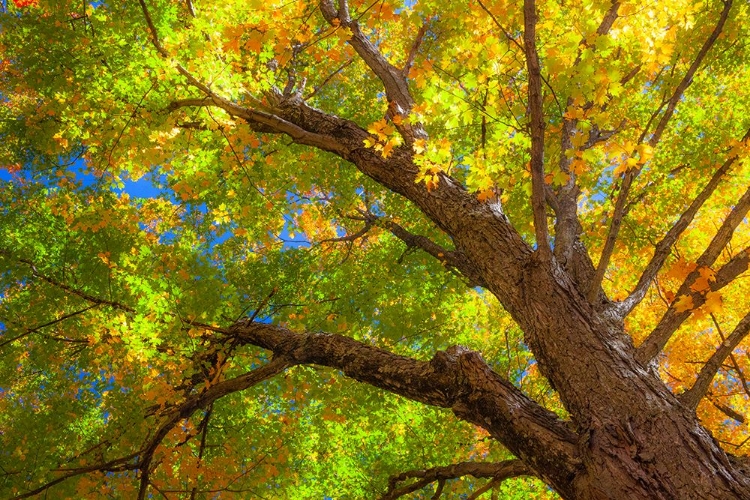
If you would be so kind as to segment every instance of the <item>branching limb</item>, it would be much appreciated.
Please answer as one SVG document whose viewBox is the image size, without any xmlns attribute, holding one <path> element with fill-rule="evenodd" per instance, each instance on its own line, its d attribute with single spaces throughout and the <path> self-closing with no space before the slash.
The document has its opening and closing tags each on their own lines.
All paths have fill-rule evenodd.
<svg viewBox="0 0 750 500">
<path fill-rule="evenodd" d="M 635 356 L 641 363 L 646 364 L 652 360 L 664 346 L 671 336 L 690 315 L 690 311 L 677 312 L 674 308 L 669 308 L 658 324 L 659 332 L 655 329 L 638 349 Z M 709 283 L 711 292 L 716 292 L 722 289 L 747 270 L 750 264 L 750 246 L 739 253 L 723 266 L 719 270 L 716 274 L 716 280 Z M 690 295 L 694 309 L 703 305 L 706 299 L 705 295 L 699 292 L 690 290 L 690 285 L 695 281 L 689 277 L 680 289 L 685 288 Z"/>
<path fill-rule="evenodd" d="M 286 134 L 295 142 L 333 153 L 355 165 L 360 171 L 385 187 L 409 199 L 456 242 L 456 246 L 474 263 L 481 261 L 497 261 L 483 269 L 492 279 L 508 285 L 496 287 L 493 293 L 515 301 L 519 280 L 520 264 L 530 256 L 530 250 L 501 211 L 477 199 L 459 182 L 447 175 L 441 174 L 438 187 L 430 192 L 422 183 L 414 182 L 419 170 L 413 161 L 412 148 L 402 146 L 394 149 L 393 153 L 386 159 L 376 150 L 364 147 L 364 142 L 371 135 L 357 124 L 308 106 L 300 96 L 285 97 L 278 91 L 270 91 L 264 108 L 253 109 L 244 107 L 213 93 L 206 85 L 194 85 L 205 94 L 197 99 L 183 99 L 172 104 L 171 109 L 195 106 L 214 106 L 225 110 L 229 115 L 248 122 L 251 128 L 265 132 Z M 406 89 L 406 82 L 399 70 L 390 65 L 369 41 L 360 33 L 355 21 L 350 21 L 355 36 L 350 40 L 369 61 L 381 78 L 388 82 L 397 94 Z M 333 25 L 347 20 L 346 2 L 340 2 L 338 11 L 334 10 L 332 1 L 323 1 L 320 6 Z M 493 243 L 491 249 L 479 249 L 475 243 L 477 233 L 485 233 L 494 235 L 486 242 L 501 238 L 502 248 Z M 459 218 L 454 216 L 459 205 L 467 217 Z"/>
<path fill-rule="evenodd" d="M 695 59 L 667 102 L 667 106 L 648 142 L 651 147 L 655 147 L 659 142 L 667 125 L 674 114 L 677 105 L 686 90 L 692 82 L 695 74 L 722 31 L 732 5 L 732 0 L 723 0 L 724 8 L 716 25 L 710 36 L 704 43 Z M 604 246 L 596 269 L 596 273 L 588 293 L 589 300 L 593 301 L 598 294 L 601 284 L 610 261 L 622 222 L 626 203 L 633 183 L 640 172 L 640 168 L 626 171 L 623 179 L 619 194 L 617 198 Z M 646 137 L 648 130 L 648 125 L 642 133 L 642 139 Z"/>
<path fill-rule="evenodd" d="M 483 278 L 481 274 L 468 260 L 461 252 L 446 249 L 425 236 L 412 233 L 408 231 L 398 224 L 390 220 L 383 220 L 382 226 L 403 242 L 410 248 L 417 248 L 424 251 L 440 261 L 442 263 L 457 270 L 470 281 L 470 287 L 481 286 L 485 286 Z"/>
<path fill-rule="evenodd" d="M 670 229 L 656 246 L 653 257 L 646 267 L 634 289 L 627 298 L 617 305 L 618 314 L 624 318 L 643 299 L 651 283 L 670 254 L 672 247 L 693 220 L 699 210 L 714 192 L 722 179 L 728 172 L 737 159 L 737 156 L 732 156 L 724 162 L 714 174 L 702 191 L 694 198 L 687 210 L 683 212 L 679 219 Z M 750 129 L 744 136 L 743 141 L 750 139 Z"/>
<path fill-rule="evenodd" d="M 730 240 L 735 230 L 750 209 L 750 188 L 748 188 L 727 217 L 706 249 L 696 262 L 697 268 L 688 275 L 675 296 L 692 295 L 694 308 L 703 303 L 703 295 L 691 290 L 691 286 L 700 275 L 700 270 L 712 266 Z M 637 351 L 636 356 L 641 363 L 647 364 L 662 350 L 675 331 L 689 315 L 690 311 L 677 312 L 674 307 L 670 307 Z M 737 261 L 726 264 L 732 264 L 731 271 L 740 270 L 745 258 L 741 258 Z M 719 274 L 723 281 L 731 274 L 726 271 L 723 275 Z M 711 285 L 712 290 L 718 289 L 718 280 Z"/>
<path fill-rule="evenodd" d="M 59 318 L 31 328 L 25 328 L 25 332 L 0 343 L 0 349 L 6 345 L 21 339 L 44 328 L 61 322 L 84 313 L 91 309 L 98 307 L 99 304 L 93 304 L 87 307 L 64 315 Z"/>
<path fill-rule="evenodd" d="M 419 470 L 411 470 L 391 478 L 386 493 L 382 496 L 382 500 L 393 500 L 418 490 L 435 481 L 454 479 L 469 475 L 478 478 L 493 478 L 494 485 L 506 479 L 526 475 L 533 475 L 532 470 L 519 460 L 508 460 L 503 462 L 495 463 L 464 462 L 441 467 Z M 418 479 L 414 483 L 398 488 L 398 484 L 410 479 Z"/>
<path fill-rule="evenodd" d="M 91 295 L 81 290 L 72 287 L 38 271 L 36 264 L 31 260 L 18 257 L 17 262 L 24 264 L 30 268 L 33 276 L 42 280 L 53 286 L 85 300 L 86 301 L 98 305 L 104 305 L 127 312 L 136 312 L 133 308 L 118 302 L 99 298 Z M 0 249 L 0 253 L 11 258 L 15 258 L 12 253 L 6 250 Z"/>
<path fill-rule="evenodd" d="M 197 410 L 211 407 L 215 401 L 228 394 L 241 391 L 256 385 L 282 372 L 291 365 L 284 357 L 276 357 L 266 365 L 232 379 L 215 383 L 199 394 L 189 397 L 181 404 L 164 412 L 166 419 L 140 450 L 123 457 L 103 463 L 69 469 L 59 469 L 65 474 L 31 491 L 16 496 L 11 500 L 18 500 L 35 496 L 64 481 L 73 477 L 93 472 L 116 472 L 128 470 L 141 470 L 138 498 L 146 498 L 148 488 L 151 484 L 149 480 L 154 452 L 171 430 L 183 420 L 190 417 Z"/>
<path fill-rule="evenodd" d="M 582 230 L 578 217 L 578 199 L 580 192 L 577 183 L 577 175 L 570 169 L 571 159 L 565 152 L 573 149 L 572 137 L 578 126 L 578 119 L 566 116 L 563 109 L 561 139 L 561 151 L 559 159 L 559 168 L 569 176 L 567 182 L 559 188 L 556 194 L 558 201 L 559 208 L 555 210 L 556 214 L 555 226 L 555 244 L 554 253 L 559 263 L 574 276 L 580 290 L 584 293 L 588 290 L 589 282 L 594 273 L 593 265 L 587 251 L 584 246 L 579 244 L 579 236 Z M 619 0 L 613 0 L 597 29 L 597 34 L 601 36 L 607 35 L 618 16 Z M 591 127 L 589 139 L 582 149 L 588 149 L 598 142 L 603 141 L 615 134 L 618 130 L 606 131 L 599 131 L 597 127 Z M 579 43 L 579 51 L 572 66 L 576 67 L 581 63 L 582 48 L 589 45 L 585 38 Z M 566 106 L 572 106 L 573 98 L 568 98 Z M 588 101 L 583 108 L 590 108 L 594 104 Z"/>
<path fill-rule="evenodd" d="M 716 274 L 716 281 L 710 285 L 712 285 L 712 290 L 716 290 L 727 285 L 740 275 L 746 271 L 750 265 L 750 247 L 746 247 L 736 255 L 728 262 L 722 266 Z"/>
<path fill-rule="evenodd" d="M 750 312 L 744 316 L 744 317 L 737 325 L 734 330 L 712 355 L 701 370 L 693 386 L 679 396 L 682 403 L 694 410 L 700 401 L 706 394 L 716 374 L 724 361 L 744 338 L 750 333 Z"/>
<path fill-rule="evenodd" d="M 466 258 L 461 252 L 447 249 L 425 236 L 412 233 L 397 223 L 385 217 L 378 216 L 369 211 L 360 210 L 361 215 L 352 217 L 365 223 L 362 228 L 354 233 L 340 237 L 323 240 L 320 243 L 341 242 L 351 243 L 365 236 L 373 227 L 378 226 L 384 228 L 410 248 L 422 250 L 436 259 L 444 265 L 454 269 L 469 280 L 469 287 L 485 286 L 481 274 Z"/>
<path fill-rule="evenodd" d="M 407 77 L 413 64 L 422 42 L 426 33 L 430 20 L 431 19 L 425 19 L 416 36 L 413 44 L 410 50 L 406 61 L 402 70 L 403 77 Z"/>
<path fill-rule="evenodd" d="M 106 472 L 119 472 L 127 470 L 134 470 L 138 468 L 131 463 L 135 460 L 141 451 L 138 451 L 130 455 L 113 460 L 103 464 L 99 464 L 73 469 L 68 469 L 65 474 L 33 490 L 12 497 L 11 500 L 18 500 L 33 497 L 47 491 L 54 486 L 65 481 L 70 478 L 93 472 L 101 471 Z"/>
<path fill-rule="evenodd" d="M 148 484 L 148 475 L 151 468 L 154 453 L 163 440 L 174 427 L 181 421 L 191 416 L 195 411 L 209 407 L 218 399 L 229 394 L 247 389 L 279 374 L 291 365 L 284 357 L 275 357 L 272 361 L 265 365 L 235 378 L 210 385 L 203 392 L 187 398 L 185 402 L 166 412 L 166 419 L 142 449 L 139 459 L 138 466 L 142 474 L 141 487 L 140 492 L 145 495 Z"/>
<path fill-rule="evenodd" d="M 507 265 L 492 265 L 485 270 L 491 273 L 500 273 L 494 278 L 509 283 L 509 287 L 499 288 L 494 293 L 512 292 L 514 284 L 518 284 L 518 278 L 512 274 L 518 270 L 518 263 L 529 257 L 530 250 L 510 224 L 507 218 L 490 204 L 484 203 L 466 191 L 462 184 L 446 175 L 442 175 L 438 187 L 430 192 L 420 183 L 414 182 L 418 169 L 413 162 L 411 148 L 397 148 L 389 158 L 385 159 L 375 150 L 363 147 L 364 140 L 370 137 L 368 132 L 354 123 L 310 107 L 301 99 L 284 101 L 273 111 L 278 115 L 247 109 L 224 100 L 212 98 L 212 106 L 220 107 L 232 115 L 254 124 L 262 124 L 272 131 L 289 135 L 296 142 L 313 146 L 332 152 L 353 163 L 363 173 L 382 185 L 414 202 L 438 227 L 452 237 L 459 247 L 463 239 L 473 248 L 476 234 L 486 231 L 494 235 L 503 234 L 502 241 L 508 245 L 501 249 L 496 246 L 483 250 L 478 250 L 472 259 L 467 250 L 467 262 L 476 263 L 476 258 L 508 261 Z M 173 107 L 206 105 L 206 99 L 176 101 Z M 461 218 L 453 217 L 459 208 L 469 216 Z M 486 281 L 473 276 L 469 279 L 478 284 Z"/>
<path fill-rule="evenodd" d="M 347 41 L 379 79 L 383 85 L 392 115 L 399 115 L 404 118 L 408 116 L 413 108 L 414 102 L 408 88 L 408 84 L 404 71 L 390 64 L 377 48 L 362 32 L 357 21 L 351 18 L 346 0 L 339 0 L 338 10 L 334 6 L 333 0 L 321 0 L 319 4 L 322 14 L 328 23 L 345 27 L 351 30 L 353 36 Z M 402 121 L 397 127 L 407 143 L 416 139 L 428 137 L 421 124 L 409 124 Z"/>
<path fill-rule="evenodd" d="M 375 225 L 375 220 L 378 218 L 369 212 L 370 211 L 359 210 L 362 214 L 362 216 L 343 216 L 346 218 L 363 221 L 364 225 L 361 229 L 353 233 L 344 235 L 340 237 L 323 239 L 319 243 L 335 243 L 344 242 L 351 243 L 364 237 Z"/>
<path fill-rule="evenodd" d="M 541 70 L 536 45 L 536 24 L 537 18 L 535 0 L 524 0 L 524 45 L 528 74 L 528 102 L 530 117 L 531 145 L 531 158 L 530 163 L 532 182 L 532 197 L 531 201 L 537 248 L 542 258 L 547 261 L 551 254 L 548 238 L 547 220 L 545 198 L 544 159 L 544 133 L 543 98 L 541 90 Z"/>
<path fill-rule="evenodd" d="M 240 106 L 214 92 L 210 87 L 199 80 L 180 64 L 178 63 L 174 65 L 178 72 L 187 79 L 190 84 L 202 92 L 207 97 L 176 101 L 169 106 L 170 110 L 188 106 L 208 106 L 210 101 L 214 105 L 223 109 L 232 116 L 241 118 L 265 132 L 283 133 L 289 135 L 297 142 L 340 154 L 345 153 L 341 146 L 329 137 L 324 139 L 321 135 L 310 132 L 270 112 L 262 111 L 266 106 L 260 106 L 257 110 Z M 156 29 L 144 0 L 139 0 L 148 27 L 152 42 L 159 54 L 166 59 L 170 59 L 170 55 L 161 43 Z M 302 99 L 297 96 L 286 97 L 276 90 L 271 92 L 268 96 L 277 103 L 287 99 Z"/>
<path fill-rule="evenodd" d="M 231 330 L 240 343 L 250 344 L 270 350 L 287 360 L 289 364 L 312 364 L 330 367 L 344 372 L 348 377 L 426 404 L 449 408 L 460 418 L 484 428 L 517 456 L 536 456 L 533 466 L 534 474 L 541 474 L 563 495 L 570 490 L 569 478 L 578 463 L 577 436 L 554 414 L 542 408 L 489 368 L 477 353 L 458 347 L 439 352 L 428 362 L 419 361 L 364 344 L 345 336 L 323 333 L 295 333 L 283 327 L 260 323 L 239 323 Z"/>
<path fill-rule="evenodd" d="M 654 148 L 659 142 L 669 122 L 673 116 L 678 103 L 681 99 L 685 91 L 692 83 L 696 72 L 722 32 L 732 6 L 733 0 L 722 0 L 724 6 L 717 24 L 709 37 L 704 43 L 695 59 L 667 103 L 667 107 L 658 123 L 654 132 L 648 142 Z"/>
</svg>

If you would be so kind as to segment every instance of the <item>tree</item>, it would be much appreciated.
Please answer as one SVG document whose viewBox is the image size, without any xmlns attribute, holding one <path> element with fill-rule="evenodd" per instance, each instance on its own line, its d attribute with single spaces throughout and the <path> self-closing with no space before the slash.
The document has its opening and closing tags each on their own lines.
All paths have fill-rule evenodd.
<svg viewBox="0 0 750 500">
<path fill-rule="evenodd" d="M 570 499 L 750 499 L 748 453 L 748 292 L 750 173 L 748 162 L 750 75 L 745 32 L 750 21 L 746 2 L 506 1 L 203 2 L 164 0 L 92 3 L 38 0 L 8 3 L 0 20 L 2 211 L 0 333 L 0 489 L 5 497 L 187 498 L 454 497 L 554 497 Z"/>
</svg>

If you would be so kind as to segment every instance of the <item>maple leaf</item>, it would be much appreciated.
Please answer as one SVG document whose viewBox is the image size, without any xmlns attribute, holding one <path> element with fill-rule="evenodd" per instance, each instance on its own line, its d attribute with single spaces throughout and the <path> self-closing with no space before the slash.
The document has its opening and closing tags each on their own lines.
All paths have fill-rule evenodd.
<svg viewBox="0 0 750 500">
<path fill-rule="evenodd" d="M 703 308 L 708 312 L 712 314 L 719 314 L 723 311 L 724 305 L 722 296 L 720 292 L 713 291 L 709 291 L 706 295 L 706 299 Z"/>
<path fill-rule="evenodd" d="M 705 267 L 698 268 L 699 276 L 690 287 L 691 290 L 695 292 L 703 293 L 710 289 L 710 283 L 715 281 L 715 272 L 709 268 Z"/>
<path fill-rule="evenodd" d="M 495 189 L 491 188 L 488 189 L 480 191 L 477 195 L 477 199 L 480 201 L 486 201 L 493 198 L 496 194 Z"/>
<path fill-rule="evenodd" d="M 581 158 L 575 158 L 571 163 L 570 168 L 573 173 L 577 175 L 580 175 L 584 173 L 586 166 L 586 162 Z"/>
<path fill-rule="evenodd" d="M 689 295 L 680 295 L 677 299 L 671 306 L 678 312 L 683 312 L 692 310 L 694 307 L 693 298 Z"/>
</svg>

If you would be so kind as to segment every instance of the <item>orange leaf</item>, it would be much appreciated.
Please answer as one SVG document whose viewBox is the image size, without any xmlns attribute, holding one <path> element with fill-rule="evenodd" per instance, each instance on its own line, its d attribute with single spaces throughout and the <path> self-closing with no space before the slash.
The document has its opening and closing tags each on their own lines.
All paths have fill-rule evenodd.
<svg viewBox="0 0 750 500">
<path fill-rule="evenodd" d="M 666 278 L 671 278 L 682 281 L 696 268 L 696 263 L 690 263 L 681 258 L 674 263 L 666 274 Z"/>
<path fill-rule="evenodd" d="M 700 275 L 690 287 L 691 290 L 695 292 L 704 293 L 710 289 L 710 282 L 715 281 L 715 272 L 707 267 L 703 267 L 699 269 Z"/>
<path fill-rule="evenodd" d="M 485 190 L 481 191 L 477 194 L 477 199 L 482 202 L 492 198 L 495 194 L 494 188 L 490 188 Z"/>
<path fill-rule="evenodd" d="M 681 295 L 672 305 L 677 312 L 682 312 L 691 310 L 694 306 L 692 297 L 688 295 Z"/>
<path fill-rule="evenodd" d="M 718 292 L 709 291 L 706 295 L 706 301 L 704 307 L 709 313 L 716 314 L 720 313 L 723 309 L 723 300 L 721 294 Z"/>
</svg>

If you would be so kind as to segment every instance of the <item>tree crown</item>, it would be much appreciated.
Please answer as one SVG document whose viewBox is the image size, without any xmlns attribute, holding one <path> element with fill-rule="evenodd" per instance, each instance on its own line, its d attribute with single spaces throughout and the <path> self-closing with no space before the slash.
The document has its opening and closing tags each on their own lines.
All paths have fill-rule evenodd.
<svg viewBox="0 0 750 500">
<path fill-rule="evenodd" d="M 210 498 L 216 494 L 296 497 L 406 495 L 429 485 L 472 498 L 485 491 L 553 496 L 536 476 L 566 496 L 562 482 L 519 452 L 546 440 L 517 441 L 523 433 L 500 434 L 461 398 L 478 387 L 469 377 L 451 379 L 441 367 L 492 371 L 498 393 L 521 402 L 563 436 L 589 424 L 583 390 L 576 391 L 547 331 L 554 331 L 554 300 L 531 293 L 553 279 L 572 296 L 591 330 L 616 332 L 599 341 L 660 375 L 665 385 L 733 455 L 747 452 L 747 330 L 748 260 L 748 111 L 747 4 L 689 0 L 646 4 L 614 1 L 372 2 L 218 2 L 157 0 L 99 3 L 13 0 L 0 15 L 0 166 L 2 172 L 0 242 L 0 492 L 20 498 L 52 489 L 60 494 Z M 569 347 L 585 366 L 587 336 Z"/>
</svg>

